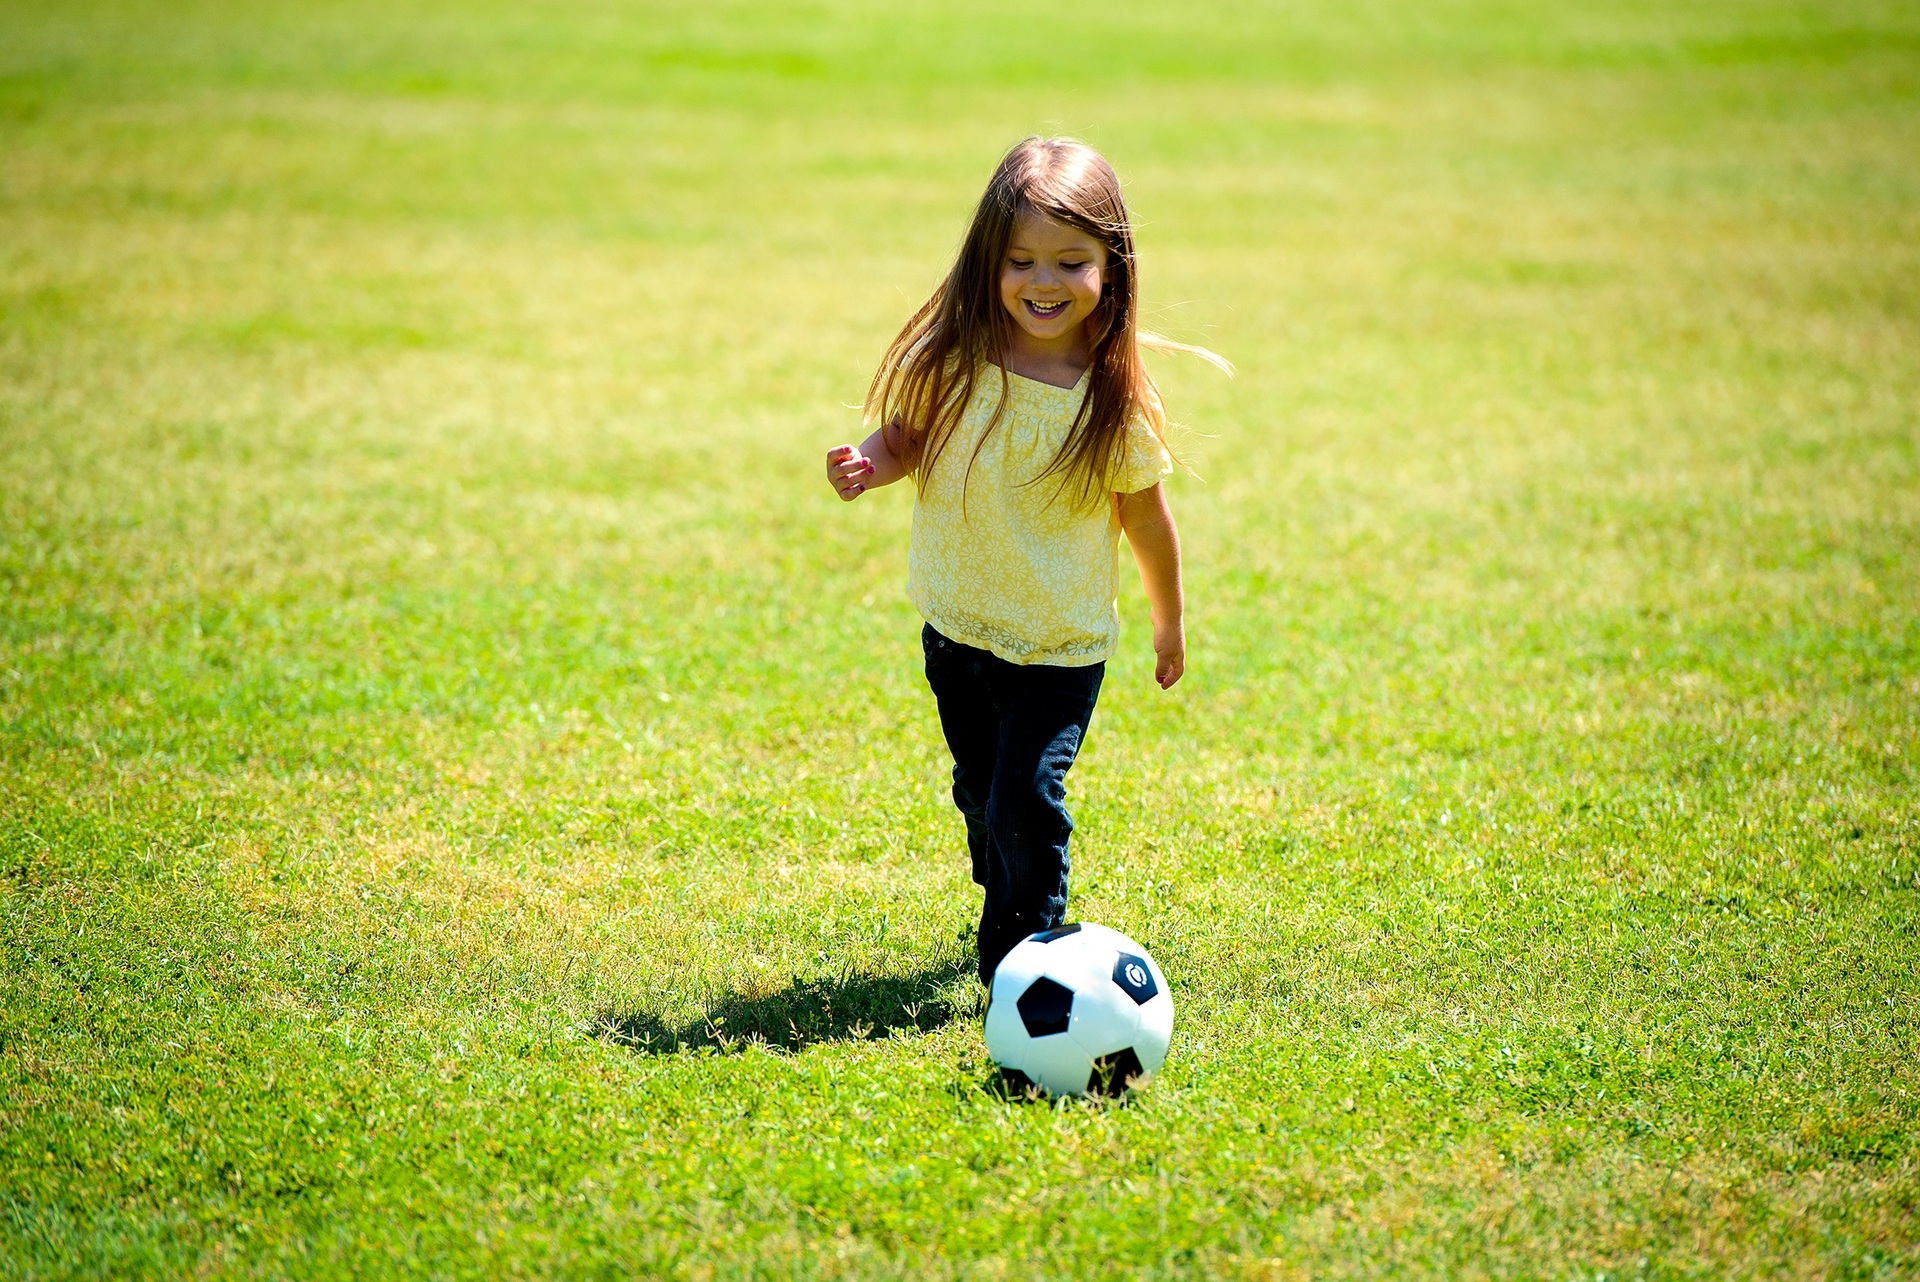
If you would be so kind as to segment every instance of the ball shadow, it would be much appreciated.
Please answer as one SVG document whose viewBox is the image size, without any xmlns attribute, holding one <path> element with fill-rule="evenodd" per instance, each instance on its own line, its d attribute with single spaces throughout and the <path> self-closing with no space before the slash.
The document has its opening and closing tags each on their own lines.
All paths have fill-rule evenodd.
<svg viewBox="0 0 1920 1282">
<path fill-rule="evenodd" d="M 796 1052 L 808 1045 L 884 1037 L 898 1033 L 929 1033 L 949 1023 L 960 1013 L 945 995 L 954 982 L 974 969 L 968 957 L 903 973 L 869 974 L 849 972 L 825 978 L 798 980 L 771 992 L 734 991 L 709 1000 L 701 1017 L 675 1026 L 651 1011 L 610 1008 L 596 1014 L 591 1035 L 646 1054 L 668 1054 L 684 1049 L 740 1050 L 753 1044 Z"/>
</svg>

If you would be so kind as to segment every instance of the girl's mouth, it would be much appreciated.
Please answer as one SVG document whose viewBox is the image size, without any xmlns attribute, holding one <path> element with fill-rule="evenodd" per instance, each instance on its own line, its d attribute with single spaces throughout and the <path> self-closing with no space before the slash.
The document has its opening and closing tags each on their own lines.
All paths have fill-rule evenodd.
<svg viewBox="0 0 1920 1282">
<path fill-rule="evenodd" d="M 1055 318 L 1067 307 L 1068 302 L 1064 300 L 1059 302 L 1048 304 L 1042 304 L 1030 299 L 1023 299 L 1024 304 L 1031 314 L 1037 318 L 1043 320 Z"/>
</svg>

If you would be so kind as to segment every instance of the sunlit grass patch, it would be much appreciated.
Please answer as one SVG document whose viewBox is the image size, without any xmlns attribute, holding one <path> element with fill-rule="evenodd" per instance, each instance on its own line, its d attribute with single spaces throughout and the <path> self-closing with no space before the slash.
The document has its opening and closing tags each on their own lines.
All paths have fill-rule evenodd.
<svg viewBox="0 0 1920 1282">
<path fill-rule="evenodd" d="M 1286 11 L 653 8 L 13 6 L 0 55 L 0 1250 L 9 1274 L 886 1276 L 1902 1276 L 1915 1270 L 1915 743 L 1920 740 L 1920 363 L 1915 23 L 1896 5 L 1413 7 L 1387 2 Z M 843 509 L 819 482 L 823 448 L 853 437 L 870 362 L 943 268 L 998 149 L 1031 129 L 1080 133 L 1129 180 L 1152 325 L 1227 352 L 1240 375 L 1159 364 L 1191 473 L 1172 482 L 1188 556 L 1193 673 L 1168 697 L 1151 688 L 1137 593 L 1073 787 L 1074 911 L 1150 946 L 1174 985 L 1177 1033 L 1166 1073 L 1124 1104 L 1050 1107 L 995 1090 L 968 941 L 975 904 L 903 585 L 906 495 Z"/>
</svg>

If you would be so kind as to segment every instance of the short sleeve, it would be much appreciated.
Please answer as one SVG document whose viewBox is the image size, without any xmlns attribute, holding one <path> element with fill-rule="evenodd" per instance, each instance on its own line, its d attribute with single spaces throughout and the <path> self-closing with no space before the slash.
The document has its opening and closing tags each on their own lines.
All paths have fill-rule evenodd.
<svg viewBox="0 0 1920 1282">
<path fill-rule="evenodd" d="M 1172 459 L 1167 449 L 1142 415 L 1136 413 L 1127 421 L 1123 449 L 1119 463 L 1112 474 L 1110 489 L 1118 493 L 1129 494 L 1148 489 L 1168 476 L 1173 469 Z"/>
</svg>

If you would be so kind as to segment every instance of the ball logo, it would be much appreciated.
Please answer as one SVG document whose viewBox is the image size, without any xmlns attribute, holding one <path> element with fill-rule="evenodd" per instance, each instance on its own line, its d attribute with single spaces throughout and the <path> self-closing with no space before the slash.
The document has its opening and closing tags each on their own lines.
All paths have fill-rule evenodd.
<svg viewBox="0 0 1920 1282">
<path fill-rule="evenodd" d="M 1112 982 L 1137 1005 L 1144 1005 L 1159 996 L 1159 989 L 1147 959 L 1142 956 L 1122 951 L 1118 956 L 1111 972 Z"/>
</svg>

